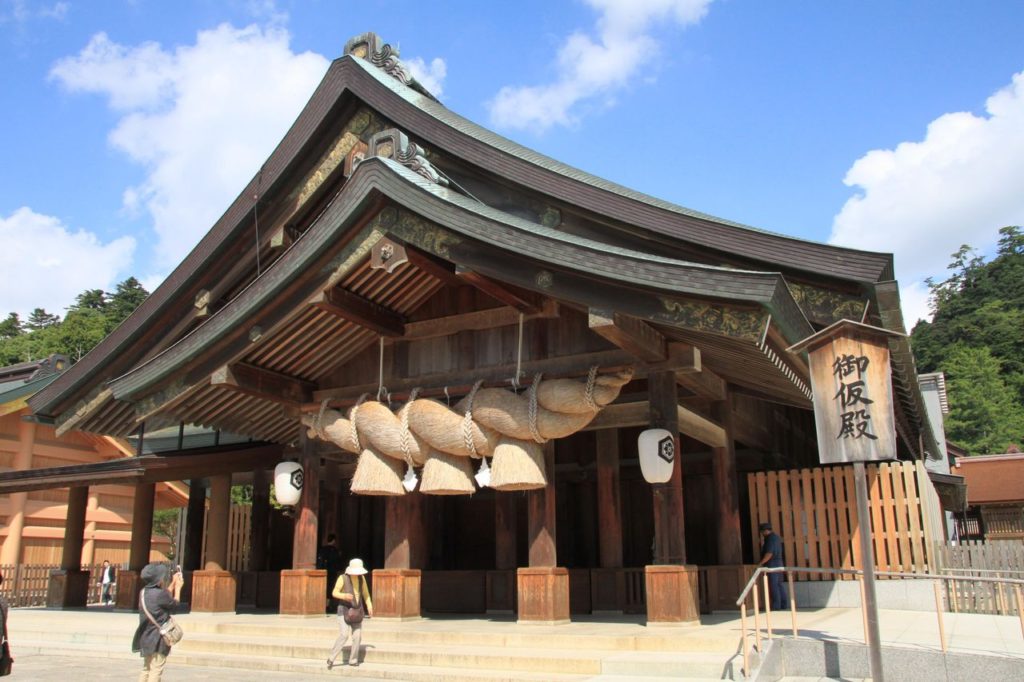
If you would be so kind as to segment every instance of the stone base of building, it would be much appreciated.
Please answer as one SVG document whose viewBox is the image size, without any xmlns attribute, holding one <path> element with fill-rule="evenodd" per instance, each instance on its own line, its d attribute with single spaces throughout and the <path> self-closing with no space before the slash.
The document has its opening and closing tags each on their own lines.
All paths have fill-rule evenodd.
<svg viewBox="0 0 1024 682">
<path fill-rule="evenodd" d="M 291 569 L 280 571 L 280 599 L 279 614 L 289 616 L 310 617 L 314 616 L 321 617 L 325 614 L 327 601 L 327 571 L 322 569 Z"/>
<path fill-rule="evenodd" d="M 395 620 L 413 620 L 421 617 L 421 571 L 417 569 L 378 569 L 373 571 L 373 595 L 374 617 Z"/>
<path fill-rule="evenodd" d="M 234 613 L 236 605 L 236 579 L 230 571 L 216 570 L 197 570 L 192 573 L 191 608 L 191 613 Z"/>
<path fill-rule="evenodd" d="M 84 608 L 87 603 L 90 575 L 88 571 L 58 569 L 50 572 L 47 594 L 47 607 L 54 608 Z"/>
<path fill-rule="evenodd" d="M 569 591 L 569 573 L 565 567 L 529 567 L 517 569 L 518 623 L 543 624 L 565 624 L 570 622 Z"/>
<path fill-rule="evenodd" d="M 699 624 L 699 571 L 696 565 L 650 565 L 645 567 L 645 582 L 648 625 L 688 625 Z"/>
</svg>

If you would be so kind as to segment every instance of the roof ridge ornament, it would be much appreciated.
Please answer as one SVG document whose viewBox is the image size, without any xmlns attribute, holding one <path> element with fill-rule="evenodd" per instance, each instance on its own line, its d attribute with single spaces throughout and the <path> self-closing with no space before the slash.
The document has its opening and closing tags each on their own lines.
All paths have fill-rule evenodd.
<svg viewBox="0 0 1024 682">
<path fill-rule="evenodd" d="M 344 49 L 343 56 L 351 56 L 364 59 L 411 88 L 435 101 L 439 100 L 417 81 L 399 57 L 400 53 L 399 48 L 386 43 L 376 34 L 372 32 L 367 32 L 356 36 L 347 41 Z"/>
<path fill-rule="evenodd" d="M 390 128 L 377 133 L 369 139 L 366 158 L 376 157 L 393 159 L 440 186 L 447 187 L 449 183 L 447 179 L 440 174 L 426 157 L 424 149 L 408 139 L 408 135 L 396 128 Z"/>
</svg>

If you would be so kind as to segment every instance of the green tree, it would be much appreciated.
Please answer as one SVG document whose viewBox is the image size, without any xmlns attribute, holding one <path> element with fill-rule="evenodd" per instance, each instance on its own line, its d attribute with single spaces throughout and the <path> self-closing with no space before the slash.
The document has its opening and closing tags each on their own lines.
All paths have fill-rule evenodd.
<svg viewBox="0 0 1024 682">
<path fill-rule="evenodd" d="M 1003 453 L 1008 446 L 1024 439 L 1024 410 L 1001 374 L 1001 364 L 987 348 L 956 344 L 950 350 L 943 367 L 946 377 L 950 411 L 945 421 L 947 436 L 954 442 L 965 448 L 969 454 Z"/>
<path fill-rule="evenodd" d="M 75 362 L 77 361 L 94 347 L 106 336 L 108 320 L 103 311 L 90 308 L 83 308 L 76 310 L 71 310 L 63 322 L 54 328 L 55 341 L 57 346 Z"/>
<path fill-rule="evenodd" d="M 15 312 L 11 312 L 6 319 L 0 322 L 0 339 L 9 339 L 24 333 L 19 315 Z"/>
<path fill-rule="evenodd" d="M 25 324 L 25 328 L 31 331 L 36 331 L 50 327 L 60 322 L 60 317 L 46 312 L 44 308 L 35 308 L 30 314 L 28 319 Z"/>
<path fill-rule="evenodd" d="M 104 311 L 107 306 L 107 294 L 101 289 L 90 289 L 85 291 L 77 296 L 75 302 L 69 309 L 69 311 L 88 310 Z"/>
<path fill-rule="evenodd" d="M 176 543 L 181 514 L 181 510 L 177 508 L 171 509 L 156 510 L 153 514 L 153 533 L 164 536 L 170 539 L 170 547 L 168 553 L 168 559 L 172 561 L 176 560 L 178 553 L 178 549 Z"/>
<path fill-rule="evenodd" d="M 106 311 L 108 322 L 108 331 L 111 331 L 125 319 L 150 295 L 137 279 L 133 277 L 129 278 L 118 284 L 114 293 L 109 296 Z"/>
</svg>

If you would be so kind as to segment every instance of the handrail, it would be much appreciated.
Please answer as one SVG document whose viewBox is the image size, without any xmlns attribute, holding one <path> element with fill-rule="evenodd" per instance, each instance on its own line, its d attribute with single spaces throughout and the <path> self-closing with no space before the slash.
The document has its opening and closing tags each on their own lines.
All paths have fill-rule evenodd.
<svg viewBox="0 0 1024 682">
<path fill-rule="evenodd" d="M 764 605 L 768 641 L 773 637 L 770 616 L 771 608 L 768 596 L 768 573 L 785 573 L 788 578 L 793 637 L 799 636 L 797 625 L 795 594 L 793 588 L 793 573 L 811 573 L 833 575 L 855 575 L 861 583 L 861 608 L 865 623 L 865 644 L 867 640 L 867 615 L 864 605 L 862 577 L 864 573 L 862 569 L 845 569 L 785 566 L 781 567 L 769 567 L 759 566 L 751 576 L 736 602 L 741 612 L 742 640 L 744 675 L 750 675 L 749 658 L 746 601 L 753 588 L 753 597 L 755 628 L 755 647 L 758 652 L 762 652 L 759 620 L 760 602 L 757 587 L 759 578 L 763 578 L 765 594 Z M 1024 579 L 1013 578 L 955 575 L 943 573 L 913 573 L 886 571 L 876 571 L 874 575 L 904 578 L 933 580 L 940 642 L 943 653 L 947 652 L 947 647 L 942 616 L 943 611 L 940 590 L 940 581 L 962 581 L 992 583 L 1000 586 L 1000 602 L 1004 599 L 1002 585 L 1008 585 L 1013 587 L 1022 632 L 1024 636 L 1024 589 Z M 957 612 L 955 589 L 952 594 L 951 605 Z M 1004 571 L 992 570 L 987 572 L 1003 573 L 1021 571 Z M 947 569 L 970 571 L 974 569 Z"/>
</svg>

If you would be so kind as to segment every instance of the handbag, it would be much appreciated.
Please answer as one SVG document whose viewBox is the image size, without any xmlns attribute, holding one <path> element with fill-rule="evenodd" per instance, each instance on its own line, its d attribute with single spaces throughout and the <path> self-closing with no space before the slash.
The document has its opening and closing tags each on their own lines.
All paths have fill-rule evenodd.
<svg viewBox="0 0 1024 682">
<path fill-rule="evenodd" d="M 146 607 L 144 597 L 144 590 L 140 592 L 140 604 L 146 616 L 157 628 L 162 639 L 167 646 L 172 646 L 180 641 L 183 637 L 184 633 L 182 629 L 176 622 L 172 616 L 168 616 L 167 621 L 162 625 L 158 624 Z"/>
</svg>

